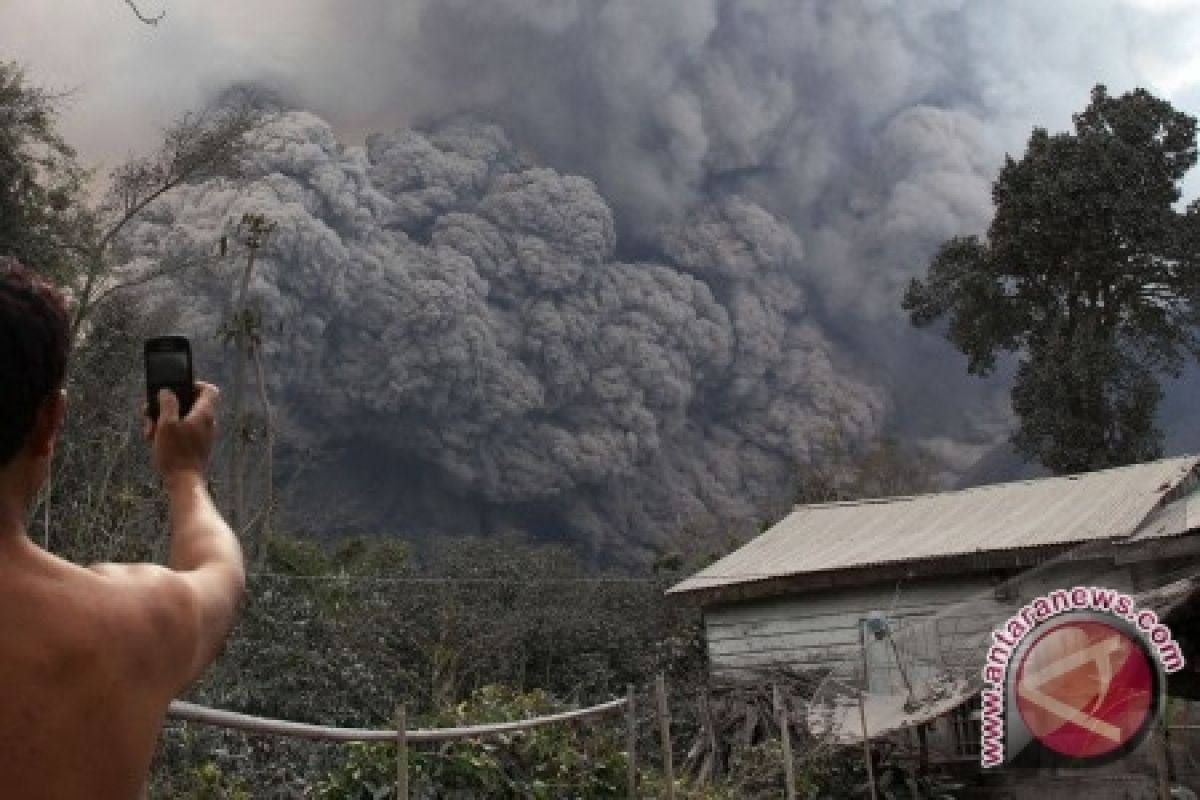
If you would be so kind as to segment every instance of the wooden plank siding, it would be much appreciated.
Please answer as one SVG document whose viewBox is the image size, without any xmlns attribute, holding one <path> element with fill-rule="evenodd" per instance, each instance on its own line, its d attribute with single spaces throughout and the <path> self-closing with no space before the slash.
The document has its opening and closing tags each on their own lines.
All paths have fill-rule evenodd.
<svg viewBox="0 0 1200 800">
<path fill-rule="evenodd" d="M 862 678 L 858 625 L 872 611 L 882 612 L 891 621 L 897 642 L 915 683 L 932 674 L 940 661 L 969 667 L 974 661 L 982 665 L 988 634 L 1024 603 L 1051 590 L 1087 584 L 1131 592 L 1140 588 L 1129 567 L 1108 562 L 1068 562 L 1045 566 L 1025 574 L 1015 585 L 1011 601 L 999 602 L 990 574 L 982 573 L 954 578 L 915 578 L 901 583 L 839 589 L 706 607 L 705 630 L 712 679 L 719 684 L 753 681 L 761 670 L 782 668 L 793 670 L 830 668 Z M 903 684 L 889 641 L 866 640 L 871 691 L 899 691 Z"/>
<path fill-rule="evenodd" d="M 998 607 L 991 595 L 991 585 L 986 576 L 951 580 L 913 580 L 902 583 L 898 592 L 894 584 L 836 590 L 709 608 L 705 612 L 706 635 L 713 680 L 736 683 L 753 679 L 755 672 L 766 668 L 809 669 L 831 667 L 861 675 L 862 652 L 859 643 L 859 623 L 873 610 L 887 615 L 897 633 L 926 622 L 941 612 L 975 630 L 1004 615 L 988 613 Z M 867 648 L 872 690 L 886 691 L 891 682 L 901 683 L 899 672 L 892 676 L 894 658 L 887 643 L 868 638 Z"/>
</svg>

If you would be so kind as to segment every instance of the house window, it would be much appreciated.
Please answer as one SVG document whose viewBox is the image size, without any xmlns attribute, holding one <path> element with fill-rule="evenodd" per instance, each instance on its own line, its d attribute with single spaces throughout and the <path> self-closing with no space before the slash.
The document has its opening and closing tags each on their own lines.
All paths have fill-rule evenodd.
<svg viewBox="0 0 1200 800">
<path fill-rule="evenodd" d="M 981 710 L 980 699 L 977 694 L 968 701 L 954 709 L 949 716 L 954 737 L 954 744 L 955 756 L 962 757 L 979 758 L 980 754 L 982 730 L 981 725 Z"/>
</svg>

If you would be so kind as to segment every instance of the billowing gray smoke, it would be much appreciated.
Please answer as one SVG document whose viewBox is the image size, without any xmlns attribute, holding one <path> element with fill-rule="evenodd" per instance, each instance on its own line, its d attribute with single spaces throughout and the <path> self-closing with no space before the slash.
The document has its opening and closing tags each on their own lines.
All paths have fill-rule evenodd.
<svg viewBox="0 0 1200 800">
<path fill-rule="evenodd" d="M 317 115 L 295 111 L 282 122 L 283 139 L 253 165 L 259 179 L 247 193 L 207 184 L 178 193 L 135 233 L 135 247 L 149 257 L 175 248 L 210 247 L 228 220 L 253 209 L 281 224 L 254 288 L 269 317 L 285 326 L 267 342 L 273 395 L 287 412 L 288 436 L 342 445 L 347 453 L 299 494 L 407 531 L 473 531 L 512 527 L 588 542 L 600 552 L 639 553 L 684 530 L 758 520 L 784 497 L 794 463 L 808 458 L 831 423 L 858 437 L 895 424 L 961 467 L 1003 436 L 1009 418 L 1002 385 L 966 380 L 961 363 L 934 335 L 912 333 L 898 308 L 903 285 L 923 269 L 937 241 L 984 228 L 990 215 L 989 187 L 1004 150 L 1019 150 L 1033 123 L 1062 128 L 1099 80 L 1122 92 L 1138 75 L 1126 44 L 1144 37 L 1147 21 L 1118 0 L 830 3 L 817 0 L 413 0 L 356 6 L 322 19 L 323 48 L 350 57 L 297 59 L 287 70 L 254 73 L 351 132 L 401 127 L 346 148 Z M 188 277 L 186 289 L 202 301 L 188 324 L 196 335 L 216 329 L 233 281 L 229 273 Z"/>
<path fill-rule="evenodd" d="M 1020 152 L 1033 124 L 1063 129 L 1097 81 L 1121 92 L 1145 80 L 1138 64 L 1149 54 L 1164 65 L 1192 60 L 1198 12 L 1185 3 L 1155 14 L 1138 9 L 1131 0 L 1014 0 L 1005 3 L 786 0 L 408 0 L 332 16 L 323 37 L 331 50 L 363 52 L 363 58 L 292 65 L 293 75 L 268 74 L 347 130 L 366 130 L 384 123 L 422 126 L 458 112 L 482 112 L 499 121 L 512 139 L 558 171 L 590 177 L 614 210 L 622 258 L 656 250 L 660 225 L 680 222 L 705 205 L 733 193 L 750 199 L 794 231 L 807 253 L 789 272 L 808 295 L 811 316 L 828 336 L 863 354 L 888 390 L 904 433 L 925 439 L 958 468 L 1005 435 L 1010 418 L 1003 376 L 991 383 L 965 379 L 963 360 L 932 333 L 914 334 L 898 308 L 903 286 L 924 269 L 934 245 L 952 235 L 983 230 L 991 214 L 990 185 L 1005 151 Z"/>
<path fill-rule="evenodd" d="M 803 258 L 801 243 L 787 227 L 749 200 L 734 195 L 700 207 L 689 218 L 661 229 L 662 261 L 619 261 L 612 212 L 590 181 L 525 162 L 496 125 L 456 121 L 425 134 L 410 131 L 370 137 L 365 148 L 342 148 L 325 122 L 306 112 L 291 112 L 278 121 L 270 149 L 253 158 L 249 191 L 213 183 L 184 187 L 134 230 L 129 245 L 148 258 L 211 249 L 228 222 L 249 211 L 263 212 L 279 225 L 258 265 L 253 291 L 269 332 L 265 346 L 271 395 L 286 413 L 288 438 L 344 445 L 351 451 L 318 469 L 316 486 L 335 494 L 351 516 L 412 531 L 468 532 L 515 526 L 578 541 L 623 559 L 682 530 L 759 519 L 785 498 L 794 464 L 811 457 L 835 418 L 852 437 L 871 435 L 881 425 L 885 400 L 811 322 L 805 293 L 791 276 Z M 211 341 L 242 267 L 236 249 L 215 271 L 182 275 L 173 288 L 195 302 L 181 324 L 186 333 Z M 297 499 L 327 507 L 331 496 L 305 491 Z"/>
</svg>

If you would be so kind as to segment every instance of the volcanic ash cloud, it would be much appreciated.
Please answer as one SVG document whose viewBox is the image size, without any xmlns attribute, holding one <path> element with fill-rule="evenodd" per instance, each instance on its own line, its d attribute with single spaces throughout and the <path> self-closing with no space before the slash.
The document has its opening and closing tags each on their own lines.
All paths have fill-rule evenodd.
<svg viewBox="0 0 1200 800">
<path fill-rule="evenodd" d="M 323 442 L 344 454 L 320 464 L 296 503 L 327 507 L 335 493 L 350 517 L 414 535 L 520 529 L 579 543 L 611 558 L 637 558 L 676 540 L 683 529 L 700 532 L 756 522 L 786 499 L 794 464 L 812 456 L 835 420 L 852 437 L 873 435 L 884 414 L 883 392 L 851 367 L 808 315 L 805 292 L 790 278 L 804 251 L 797 237 L 763 208 L 736 195 L 702 205 L 683 221 L 657 230 L 654 261 L 621 262 L 611 208 L 591 181 L 538 166 L 517 152 L 499 126 L 463 119 L 430 130 L 371 135 L 364 148 L 342 147 L 324 120 L 299 110 L 281 116 L 267 145 L 250 159 L 250 188 L 211 182 L 183 187 L 134 227 L 128 239 L 133 271 L 156 260 L 209 251 L 244 212 L 263 213 L 279 225 L 257 262 L 251 293 L 263 314 L 269 387 L 288 443 Z M 209 365 L 222 360 L 214 339 L 243 265 L 244 250 L 236 246 L 215 267 L 180 275 L 170 289 L 188 298 L 182 324 Z M 164 295 L 161 284 L 146 299 Z"/>
</svg>

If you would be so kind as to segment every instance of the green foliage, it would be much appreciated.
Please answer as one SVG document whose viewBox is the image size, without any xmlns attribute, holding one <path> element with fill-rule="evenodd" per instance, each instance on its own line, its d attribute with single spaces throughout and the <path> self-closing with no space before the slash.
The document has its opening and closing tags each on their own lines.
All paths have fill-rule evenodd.
<svg viewBox="0 0 1200 800">
<path fill-rule="evenodd" d="M 599 580 L 567 549 L 510 538 L 441 541 L 427 545 L 419 556 L 396 537 L 364 535 L 326 543 L 309 537 L 277 537 L 270 542 L 263 574 L 251 578 L 247 605 L 222 657 L 189 696 L 190 700 L 260 715 L 348 727 L 387 727 L 394 704 L 403 701 L 412 717 L 431 721 L 490 684 L 502 684 L 521 696 L 540 691 L 582 706 L 624 695 L 629 682 L 641 686 L 659 670 L 667 671 L 678 686 L 697 686 L 704 677 L 704 652 L 699 615 L 689 606 L 666 602 L 661 592 L 675 577 Z M 172 724 L 166 729 L 155 769 L 157 785 L 167 789 L 174 771 L 218 751 L 217 765 L 248 780 L 256 797 L 294 797 L 345 755 L 342 748 Z"/>
<path fill-rule="evenodd" d="M 75 151 L 59 136 L 55 126 L 59 97 L 29 84 L 21 68 L 13 63 L 0 61 L 0 255 L 10 255 L 60 280 L 66 276 L 74 257 L 69 236 L 76 223 L 87 174 L 77 163 Z"/>
<path fill-rule="evenodd" d="M 602 720 L 591 723 L 549 725 L 517 733 L 495 735 L 477 740 L 452 743 L 433 749 L 413 749 L 410 755 L 410 779 L 417 797 L 559 798 L 624 798 L 627 764 L 622 745 L 622 726 Z M 490 686 L 478 690 L 467 700 L 429 718 L 429 726 L 441 728 L 519 720 L 560 712 L 566 709 L 540 690 L 521 694 L 502 687 Z M 395 779 L 395 748 L 389 745 L 356 746 L 345 764 L 332 772 L 320 785 L 317 796 L 331 800 L 363 800 L 388 796 Z"/>
<path fill-rule="evenodd" d="M 344 762 L 331 771 L 317 786 L 317 796 L 326 800 L 380 800 L 393 796 L 396 778 L 396 747 L 380 744 L 354 743 L 347 747 L 347 756 Z M 412 766 L 410 754 L 410 771 Z"/>
<path fill-rule="evenodd" d="M 1074 116 L 1075 132 L 1052 134 L 1036 128 L 1020 161 L 1008 158 L 992 189 L 996 212 L 985 241 L 973 236 L 950 239 L 936 253 L 925 280 L 913 280 L 902 302 L 917 327 L 947 319 L 946 337 L 968 357 L 968 372 L 983 376 L 994 370 L 1001 351 L 1020 354 L 1012 400 L 1021 423 L 1012 440 L 1019 452 L 1062 474 L 1147 460 L 1161 453 L 1161 436 L 1153 421 L 1161 394 L 1157 375 L 1177 375 L 1187 356 L 1200 356 L 1200 200 L 1178 212 L 1182 178 L 1197 161 L 1196 120 L 1140 89 L 1115 98 L 1097 85 L 1086 110 Z"/>
<path fill-rule="evenodd" d="M 243 782 L 228 779 L 217 765 L 210 762 L 191 771 L 191 783 L 180 793 L 176 795 L 177 800 L 251 800 Z"/>
</svg>

